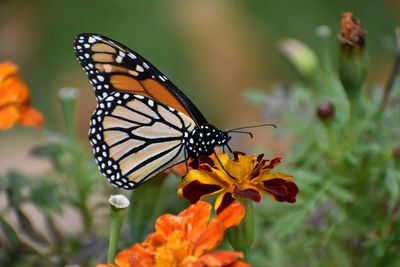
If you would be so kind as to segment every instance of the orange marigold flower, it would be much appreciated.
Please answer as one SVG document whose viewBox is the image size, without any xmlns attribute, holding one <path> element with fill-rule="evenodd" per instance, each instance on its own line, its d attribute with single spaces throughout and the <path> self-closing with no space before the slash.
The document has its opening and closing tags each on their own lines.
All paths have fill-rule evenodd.
<svg viewBox="0 0 400 267">
<path fill-rule="evenodd" d="M 34 127 L 42 127 L 44 120 L 40 112 L 30 106 L 30 97 L 28 89 L 24 82 L 17 76 L 18 68 L 16 65 L 8 62 L 0 62 L 0 129 L 9 129 L 17 122 L 21 123 L 22 125 Z"/>
<path fill-rule="evenodd" d="M 233 152 L 234 158 L 230 160 L 227 154 L 217 156 L 224 167 L 222 168 L 218 160 L 213 157 L 203 157 L 197 162 L 197 166 L 191 166 L 195 169 L 190 170 L 180 185 L 178 194 L 183 197 L 194 203 L 201 199 L 214 195 L 218 195 L 215 204 L 215 208 L 218 214 L 237 198 L 243 197 L 259 203 L 262 198 L 262 194 L 267 192 L 275 201 L 294 203 L 298 192 L 298 187 L 293 181 L 293 176 L 279 172 L 274 173 L 270 171 L 281 162 L 281 158 L 275 158 L 271 160 L 264 160 L 262 154 L 257 157 L 239 152 Z"/>
<path fill-rule="evenodd" d="M 238 202 L 234 202 L 230 205 L 222 212 L 209 222 L 209 218 L 211 214 L 211 205 L 202 201 L 200 201 L 181 212 L 178 216 L 167 214 L 163 215 L 157 219 L 155 227 L 155 232 L 151 233 L 143 243 L 136 244 L 118 254 L 115 259 L 115 265 L 98 264 L 97 267 L 172 267 L 176 266 L 187 267 L 209 267 L 213 266 L 230 267 L 249 267 L 249 265 L 239 260 L 244 256 L 242 252 L 220 250 L 212 251 L 222 240 L 226 229 L 239 224 L 244 215 L 244 207 Z"/>
</svg>

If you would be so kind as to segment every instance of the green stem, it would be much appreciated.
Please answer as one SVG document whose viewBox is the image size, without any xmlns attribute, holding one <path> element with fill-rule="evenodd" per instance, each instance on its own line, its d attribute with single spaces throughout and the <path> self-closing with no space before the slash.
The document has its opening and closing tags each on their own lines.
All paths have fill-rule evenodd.
<svg viewBox="0 0 400 267">
<path fill-rule="evenodd" d="M 109 264 L 113 264 L 116 255 L 118 250 L 118 242 L 120 237 L 120 233 L 125 216 L 127 212 L 127 208 L 119 209 L 121 208 L 116 208 L 112 206 L 110 210 L 110 228 L 109 243 L 108 252 L 107 263 Z"/>
<path fill-rule="evenodd" d="M 397 56 L 388 81 L 385 86 L 384 90 L 384 94 L 382 100 L 380 110 L 383 112 L 389 100 L 390 92 L 392 91 L 392 87 L 393 89 L 397 77 L 400 71 L 400 54 Z"/>
<path fill-rule="evenodd" d="M 76 129 L 75 125 L 74 114 L 76 103 L 78 93 L 77 89 L 73 88 L 64 88 L 59 91 L 59 97 L 61 105 L 63 112 L 67 134 L 69 140 L 75 140 L 76 136 Z"/>
</svg>

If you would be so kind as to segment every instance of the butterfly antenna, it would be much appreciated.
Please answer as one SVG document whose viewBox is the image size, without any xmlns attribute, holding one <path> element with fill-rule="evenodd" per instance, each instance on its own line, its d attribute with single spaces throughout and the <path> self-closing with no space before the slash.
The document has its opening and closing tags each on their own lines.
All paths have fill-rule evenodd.
<svg viewBox="0 0 400 267">
<path fill-rule="evenodd" d="M 262 124 L 258 125 L 248 126 L 236 128 L 228 130 L 227 132 L 234 132 L 238 130 L 240 130 L 252 128 L 267 127 L 271 126 L 272 127 L 276 128 L 278 127 L 274 124 Z"/>
<path fill-rule="evenodd" d="M 253 138 L 253 134 L 251 132 L 243 131 L 234 130 L 231 130 L 227 132 L 238 133 L 247 134 L 251 137 L 249 138 Z"/>
</svg>

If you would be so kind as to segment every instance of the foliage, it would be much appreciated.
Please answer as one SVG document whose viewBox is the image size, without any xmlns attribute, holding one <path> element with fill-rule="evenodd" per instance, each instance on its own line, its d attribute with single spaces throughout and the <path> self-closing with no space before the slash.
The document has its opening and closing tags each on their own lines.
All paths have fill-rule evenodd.
<svg viewBox="0 0 400 267">
<path fill-rule="evenodd" d="M 399 266 L 400 262 L 397 253 L 400 249 L 399 210 L 400 161 L 395 152 L 399 145 L 400 111 L 399 107 L 400 83 L 395 84 L 394 88 L 366 85 L 360 86 L 361 94 L 354 100 L 342 85 L 331 57 L 331 45 L 334 41 L 327 28 L 316 30 L 321 42 L 319 56 L 306 46 L 291 48 L 311 50 L 318 62 L 311 74 L 302 72 L 288 54 L 285 54 L 301 78 L 301 82 L 297 83 L 286 89 L 279 87 L 267 93 L 256 90 L 247 92 L 247 98 L 253 103 L 266 109 L 264 115 L 268 120 L 277 115 L 284 125 L 280 127 L 280 134 L 292 138 L 292 149 L 288 157 L 290 172 L 294 174 L 300 189 L 298 205 L 284 208 L 274 205 L 257 207 L 256 213 L 260 214 L 257 228 L 259 238 L 253 248 L 255 266 Z M 385 105 L 382 101 L 384 92 L 392 90 L 389 102 Z M 321 116 L 321 109 L 326 112 L 326 103 L 332 103 L 328 116 Z M 367 68 L 367 63 L 358 64 L 360 68 Z M 303 54 L 295 52 L 295 56 Z"/>
<path fill-rule="evenodd" d="M 102 190 L 95 181 L 99 180 L 96 166 L 88 160 L 90 156 L 86 147 L 72 135 L 65 135 L 61 133 L 49 132 L 48 136 L 51 142 L 47 144 L 38 146 L 31 152 L 33 156 L 48 158 L 52 165 L 52 171 L 40 177 L 29 177 L 18 172 L 12 171 L 2 177 L 0 190 L 5 193 L 7 200 L 6 208 L 0 211 L 1 228 L 4 238 L 0 241 L 6 245 L 1 251 L 0 266 L 31 266 L 37 264 L 48 266 L 55 265 L 63 265 L 75 262 L 87 263 L 96 258 L 97 252 L 92 250 L 96 248 L 105 251 L 106 247 L 104 241 L 98 237 L 98 230 L 95 226 L 93 207 L 99 210 L 106 205 L 98 205 L 91 198 Z M 55 217 L 66 216 L 63 212 L 67 207 L 73 208 L 82 222 L 83 226 L 79 233 L 70 236 L 58 226 Z M 37 216 L 41 217 L 45 224 L 46 234 L 38 229 Z M 28 216 L 26 210 L 34 210 L 36 214 Z M 16 216 L 16 224 L 9 221 L 11 216 Z M 74 123 L 67 120 L 67 129 Z M 61 98 L 64 107 L 66 100 Z M 32 204 L 34 207 L 25 207 Z M 85 246 L 89 242 L 91 246 Z M 73 131 L 67 130 L 68 134 Z M 72 100 L 67 98 L 67 102 Z M 75 224 L 74 228 L 79 228 Z"/>
</svg>

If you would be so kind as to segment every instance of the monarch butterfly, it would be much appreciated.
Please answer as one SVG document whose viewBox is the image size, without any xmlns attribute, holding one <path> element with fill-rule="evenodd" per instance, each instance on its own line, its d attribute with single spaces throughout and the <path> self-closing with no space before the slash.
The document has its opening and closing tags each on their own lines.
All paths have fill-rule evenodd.
<svg viewBox="0 0 400 267">
<path fill-rule="evenodd" d="M 189 159 L 197 159 L 204 154 L 208 156 L 213 153 L 216 146 L 229 147 L 228 143 L 231 138 L 228 132 L 235 132 L 246 127 L 233 129 L 229 131 L 222 131 L 207 122 L 203 115 L 196 107 L 166 76 L 140 55 L 123 45 L 99 34 L 83 33 L 76 36 L 74 43 L 76 56 L 94 88 L 97 102 L 97 107 L 90 120 L 89 139 L 92 146 L 95 160 L 100 170 L 114 186 L 126 189 L 132 189 L 143 183 L 156 174 Z"/>
</svg>

